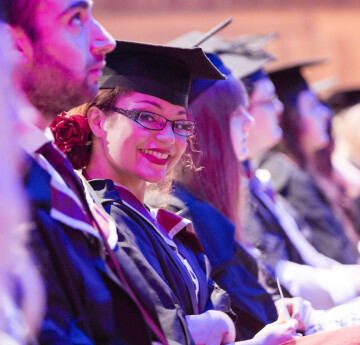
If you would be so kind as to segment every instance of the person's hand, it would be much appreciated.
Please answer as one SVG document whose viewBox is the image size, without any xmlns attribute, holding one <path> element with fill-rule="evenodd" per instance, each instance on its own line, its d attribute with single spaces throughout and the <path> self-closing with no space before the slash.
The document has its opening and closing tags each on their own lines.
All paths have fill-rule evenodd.
<svg viewBox="0 0 360 345">
<path fill-rule="evenodd" d="M 293 339 L 297 337 L 296 330 L 298 326 L 298 320 L 292 319 L 287 322 L 285 322 L 280 318 L 275 322 L 267 325 L 259 332 L 255 335 L 253 339 L 249 343 L 253 344 L 272 345 L 277 345 L 282 343 Z"/>
<path fill-rule="evenodd" d="M 304 331 L 313 325 L 319 313 L 321 313 L 324 311 L 314 310 L 310 302 L 300 297 L 295 297 L 293 298 L 285 298 L 285 302 L 290 315 L 294 319 L 298 320 L 298 324 L 297 331 Z M 275 304 L 278 310 L 279 315 L 281 315 L 282 311 L 281 303 L 279 299 Z"/>
<path fill-rule="evenodd" d="M 235 327 L 230 317 L 226 314 L 220 311 L 211 310 L 206 312 L 199 315 L 187 315 L 186 318 L 190 332 L 194 340 L 196 345 L 217 345 L 229 343 L 233 342 L 235 338 Z"/>
</svg>

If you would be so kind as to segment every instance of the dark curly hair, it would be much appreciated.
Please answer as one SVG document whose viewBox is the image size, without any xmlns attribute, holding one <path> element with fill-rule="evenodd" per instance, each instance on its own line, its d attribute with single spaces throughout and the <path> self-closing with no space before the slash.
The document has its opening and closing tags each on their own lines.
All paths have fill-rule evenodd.
<svg viewBox="0 0 360 345">
<path fill-rule="evenodd" d="M 32 42 L 36 41 L 38 37 L 35 22 L 35 13 L 39 5 L 39 1 L 35 0 L 0 0 L 0 12 L 2 12 L 1 19 L 13 26 L 18 26 L 22 28 L 28 35 Z"/>
</svg>

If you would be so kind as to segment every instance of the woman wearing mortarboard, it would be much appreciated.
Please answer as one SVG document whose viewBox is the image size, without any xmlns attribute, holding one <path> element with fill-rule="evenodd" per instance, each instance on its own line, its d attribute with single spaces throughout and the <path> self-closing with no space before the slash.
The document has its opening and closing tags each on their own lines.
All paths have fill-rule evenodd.
<svg viewBox="0 0 360 345">
<path fill-rule="evenodd" d="M 328 123 L 332 111 L 321 102 L 310 88 L 301 73 L 301 68 L 319 63 L 318 61 L 312 61 L 289 66 L 275 71 L 269 74 L 275 85 L 276 91 L 284 106 L 284 111 L 279 119 L 283 132 L 283 139 L 278 148 L 287 154 L 287 158 L 280 154 L 270 154 L 262 161 L 262 166 L 270 171 L 274 182 L 274 186 L 290 203 L 310 226 L 311 230 L 312 243 L 317 250 L 341 263 L 352 264 L 358 263 L 359 255 L 355 244 L 351 242 L 346 233 L 346 229 L 337 216 L 325 189 L 321 187 L 321 176 L 317 173 L 315 163 L 315 153 L 329 144 Z"/>
<path fill-rule="evenodd" d="M 239 168 L 239 162 L 249 157 L 247 138 L 250 129 L 249 145 L 250 152 L 258 158 L 282 139 L 282 131 L 278 124 L 278 118 L 283 109 L 282 103 L 277 99 L 274 86 L 268 76 L 261 68 L 274 57 L 258 50 L 253 53 L 245 49 L 234 51 L 228 48 L 221 50 L 220 57 L 238 78 L 243 78 L 250 94 L 249 110 L 256 120 L 254 126 L 245 111 L 232 126 L 227 120 L 234 100 L 240 97 L 231 86 L 230 82 L 199 81 L 193 85 L 190 95 L 191 102 L 188 110 L 197 123 L 196 150 L 191 153 L 194 161 L 202 169 L 192 170 L 180 166 L 176 175 L 177 182 L 173 191 L 175 197 L 166 200 L 169 208 L 192 219 L 196 232 L 213 267 L 213 278 L 219 285 L 230 293 L 233 309 L 239 315 L 245 315 L 237 325 L 237 331 L 246 337 L 264 322 L 274 316 L 274 304 L 270 297 L 277 298 L 271 283 L 276 267 L 285 262 L 290 266 L 279 277 L 295 292 L 294 296 L 311 297 L 318 308 L 327 308 L 334 305 L 333 297 L 340 297 L 335 301 L 339 303 L 354 297 L 352 286 L 352 279 L 349 274 L 341 275 L 344 279 L 339 279 L 341 272 L 318 268 L 333 265 L 334 261 L 316 252 L 301 234 L 301 230 L 295 218 L 277 197 L 278 203 L 267 195 L 258 181 L 260 190 L 251 183 L 251 207 L 255 213 L 246 214 L 244 218 L 247 222 L 241 222 L 240 217 L 243 210 L 237 208 L 240 186 L 236 178 L 236 172 Z M 261 255 L 259 267 L 271 267 L 270 274 L 264 274 L 244 248 L 253 252 L 249 243 L 250 238 L 253 245 L 258 246 Z M 211 50 L 230 44 L 217 38 L 208 40 L 207 48 Z M 230 128 L 238 131 L 242 138 L 233 145 L 229 139 Z M 248 238 L 242 233 L 244 226 L 246 230 L 255 230 L 255 226 L 249 226 L 248 222 L 257 224 L 259 235 L 250 233 Z M 288 300 L 289 308 L 300 309 L 295 301 L 300 302 L 298 298 Z M 301 330 L 306 331 L 315 319 L 308 319 Z M 296 234 L 305 245 L 299 249 L 299 241 L 293 241 Z M 301 272 L 311 275 L 311 281 L 303 279 Z M 261 284 L 265 286 L 269 294 L 264 291 L 255 279 L 259 279 Z M 264 205 L 262 199 L 266 197 L 268 202 Z M 285 279 L 291 272 L 291 281 Z M 332 287 L 325 284 L 332 280 Z M 282 215 L 277 212 L 281 205 Z M 298 268 L 293 275 L 294 265 Z M 253 175 L 252 182 L 257 180 Z M 301 302 L 305 306 L 309 302 Z M 321 281 L 327 275 L 327 280 Z"/>
<path fill-rule="evenodd" d="M 193 170 L 179 166 L 175 168 L 177 182 L 173 191 L 174 197 L 166 201 L 172 209 L 179 212 L 192 220 L 197 234 L 212 265 L 213 271 L 213 278 L 219 285 L 230 293 L 233 310 L 241 317 L 236 326 L 238 334 L 245 338 L 250 337 L 266 324 L 277 318 L 277 312 L 273 301 L 279 298 L 274 275 L 265 272 L 263 258 L 259 256 L 244 232 L 244 219 L 255 218 L 253 214 L 243 216 L 244 208 L 241 204 L 245 189 L 241 183 L 241 161 L 249 157 L 248 141 L 252 139 L 250 134 L 254 127 L 267 129 L 260 136 L 261 143 L 267 148 L 271 147 L 273 138 L 281 139 L 281 130 L 277 124 L 277 117 L 282 108 L 281 103 L 276 99 L 274 87 L 266 74 L 260 69 L 274 57 L 259 50 L 249 51 L 246 44 L 238 44 L 222 40 L 218 36 L 207 40 L 206 49 L 219 52 L 220 57 L 238 79 L 251 75 L 247 85 L 256 83 L 256 95 L 258 103 L 262 103 L 265 110 L 259 117 L 260 122 L 254 125 L 246 110 L 246 93 L 234 87 L 233 76 L 225 82 L 200 81 L 194 82 L 190 94 L 191 101 L 189 111 L 197 122 L 196 148 L 191 154 L 199 169 Z M 288 300 L 290 310 L 303 310 L 296 316 L 304 321 L 307 317 L 305 311 L 308 303 L 298 298 Z M 275 250 L 269 254 L 271 262 L 264 262 L 268 266 L 275 266 L 280 253 Z M 230 131 L 237 133 L 238 140 L 232 143 L 230 139 Z M 239 104 L 243 98 L 241 111 L 235 116 L 233 112 Z M 255 200 L 250 199 L 251 206 L 258 210 Z M 278 243 L 282 244 L 285 240 L 278 234 Z M 259 263 L 252 257 L 255 253 Z M 251 43 L 259 38 L 250 38 Z M 299 327 L 305 330 L 309 325 Z M 269 229 L 265 228 L 262 234 Z"/>
<path fill-rule="evenodd" d="M 344 303 L 353 299 L 358 295 L 359 287 L 357 277 L 359 270 L 358 265 L 342 265 L 338 262 L 320 253 L 310 241 L 312 230 L 296 209 L 280 194 L 273 187 L 272 181 L 280 178 L 287 173 L 280 169 L 278 174 L 274 176 L 265 168 L 255 169 L 272 154 L 268 152 L 281 141 L 283 133 L 279 123 L 279 119 L 283 111 L 283 105 L 277 97 L 274 85 L 266 72 L 261 69 L 242 77 L 249 92 L 249 111 L 256 121 L 250 133 L 249 140 L 249 149 L 251 161 L 246 163 L 246 168 L 250 177 L 250 191 L 251 201 L 250 212 L 243 223 L 250 242 L 260 250 L 262 260 L 266 265 L 270 274 L 278 276 L 280 281 L 293 296 L 299 296 L 311 302 L 314 308 L 325 309 Z"/>
<path fill-rule="evenodd" d="M 231 318 L 224 312 L 230 312 L 228 296 L 210 280 L 207 261 L 202 252 L 202 248 L 191 229 L 190 221 L 161 209 L 156 211 L 150 209 L 143 203 L 147 182 L 159 183 L 176 164 L 188 164 L 187 142 L 195 132 L 195 123 L 188 117 L 187 102 L 191 78 L 222 79 L 221 75 L 205 57 L 200 49 L 182 49 L 124 42 L 118 42 L 116 50 L 107 57 L 107 65 L 100 83 L 102 89 L 96 98 L 83 108 L 91 131 L 91 143 L 82 143 L 82 148 L 88 151 L 86 157 L 80 155 L 79 146 L 59 140 L 58 145 L 68 152 L 69 158 L 77 168 L 85 168 L 82 173 L 90 182 L 106 209 L 122 227 L 133 245 L 139 248 L 147 260 L 174 293 L 174 300 L 184 313 L 192 336 L 196 344 L 224 344 L 234 340 L 235 331 Z M 296 320 L 287 323 L 270 325 L 257 335 L 253 343 L 274 344 L 293 338 Z M 52 127 L 56 141 L 58 125 L 64 119 L 63 115 Z"/>
</svg>

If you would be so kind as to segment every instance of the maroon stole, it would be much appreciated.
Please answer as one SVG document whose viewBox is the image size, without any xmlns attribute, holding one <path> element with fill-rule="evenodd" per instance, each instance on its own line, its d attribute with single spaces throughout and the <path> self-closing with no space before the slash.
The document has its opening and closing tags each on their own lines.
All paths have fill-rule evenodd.
<svg viewBox="0 0 360 345">
<path fill-rule="evenodd" d="M 164 209 L 158 209 L 156 215 L 155 219 L 151 216 L 147 208 L 129 191 L 121 186 L 115 185 L 115 188 L 119 194 L 123 202 L 129 206 L 138 213 L 149 222 L 152 226 L 160 231 L 164 231 L 168 234 L 170 238 L 173 238 L 178 232 L 191 223 L 192 222 Z"/>
<path fill-rule="evenodd" d="M 71 197 L 71 193 L 59 189 L 52 185 L 52 190 L 54 193 L 52 200 L 54 203 L 52 211 L 56 214 L 59 210 L 63 211 L 65 206 L 66 213 L 64 220 L 68 217 L 74 222 L 75 228 L 79 228 L 79 222 L 87 223 L 90 228 L 84 227 L 88 230 L 84 230 L 94 235 L 98 234 L 101 238 L 108 254 L 107 261 L 109 265 L 114 271 L 118 278 L 123 284 L 129 294 L 133 299 L 141 311 L 149 327 L 157 338 L 165 345 L 168 345 L 167 339 L 161 330 L 152 319 L 136 297 L 125 277 L 117 259 L 113 251 L 108 244 L 107 236 L 103 229 L 110 226 L 110 221 L 107 215 L 93 201 L 91 209 L 87 200 L 83 185 L 73 170 L 69 162 L 60 151 L 53 147 L 52 143 L 47 143 L 40 148 L 37 152 L 43 155 L 46 159 L 61 176 L 75 194 L 80 201 L 82 205 L 78 205 L 78 201 Z M 94 231 L 89 230 L 93 227 Z"/>
</svg>

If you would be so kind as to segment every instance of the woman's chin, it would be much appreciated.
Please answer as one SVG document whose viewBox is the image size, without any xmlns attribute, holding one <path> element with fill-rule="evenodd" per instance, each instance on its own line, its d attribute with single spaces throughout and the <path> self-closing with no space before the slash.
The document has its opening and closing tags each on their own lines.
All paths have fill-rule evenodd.
<svg viewBox="0 0 360 345">
<path fill-rule="evenodd" d="M 151 183 L 159 183 L 163 181 L 166 175 L 165 174 L 163 175 L 155 175 L 147 176 L 145 177 L 144 175 L 144 180 L 146 180 L 146 182 Z"/>
</svg>

